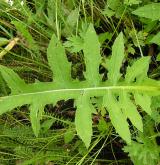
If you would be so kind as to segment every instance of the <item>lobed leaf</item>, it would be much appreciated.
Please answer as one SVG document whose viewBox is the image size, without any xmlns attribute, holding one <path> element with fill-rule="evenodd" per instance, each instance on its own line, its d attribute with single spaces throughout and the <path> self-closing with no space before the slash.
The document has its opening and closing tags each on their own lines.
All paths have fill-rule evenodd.
<svg viewBox="0 0 160 165">
<path fill-rule="evenodd" d="M 123 113 L 122 112 L 120 107 L 118 103 L 117 105 L 117 101 L 114 95 L 109 91 L 108 91 L 106 95 L 103 98 L 103 106 L 107 107 L 107 110 L 109 113 L 110 118 L 113 125 L 120 136 L 129 144 L 131 143 L 131 137 L 129 129 L 128 124 L 126 121 L 126 119 Z"/>
<path fill-rule="evenodd" d="M 67 41 L 63 44 L 66 48 L 68 48 L 71 53 L 76 53 L 82 50 L 83 48 L 83 43 L 84 45 L 83 40 L 81 37 L 77 36 L 73 36 L 75 35 L 72 36 L 67 38 L 69 40 Z"/>
<path fill-rule="evenodd" d="M 146 94 L 135 93 L 134 96 L 136 104 L 140 106 L 144 111 L 150 115 L 151 115 L 152 110 L 151 109 L 151 97 Z"/>
<path fill-rule="evenodd" d="M 54 34 L 53 35 L 49 44 L 47 51 L 48 62 L 53 73 L 53 79 L 55 83 L 59 83 L 62 88 L 66 88 L 70 86 L 69 85 L 72 79 L 71 78 L 71 66 L 69 62 L 68 61 L 67 57 L 65 53 L 65 50 L 61 43 Z"/>
<path fill-rule="evenodd" d="M 83 48 L 85 64 L 86 64 L 85 81 L 72 81 L 71 74 L 71 66 L 65 53 L 65 49 L 55 35 L 53 35 L 48 47 L 47 54 L 49 64 L 53 73 L 53 82 L 40 82 L 32 84 L 27 84 L 12 70 L 0 65 L 0 71 L 4 79 L 7 83 L 11 90 L 10 96 L 0 97 L 0 114 L 10 111 L 15 108 L 25 105 L 30 105 L 30 115 L 33 131 L 37 137 L 40 129 L 40 121 L 43 111 L 43 107 L 47 104 L 54 104 L 60 100 L 75 99 L 76 113 L 75 122 L 77 133 L 88 149 L 90 144 L 92 135 L 92 113 L 96 113 L 92 105 L 92 99 L 90 98 L 97 97 L 103 99 L 102 108 L 105 107 L 109 114 L 112 123 L 118 133 L 127 143 L 131 143 L 131 136 L 127 119 L 129 119 L 135 127 L 141 131 L 143 130 L 142 120 L 137 110 L 136 104 L 140 106 L 142 110 L 149 114 L 151 113 L 151 96 L 156 95 L 154 96 L 160 95 L 160 85 L 159 81 L 154 80 L 147 78 L 147 73 L 149 65 L 149 57 L 144 57 L 139 59 L 127 68 L 127 72 L 124 80 L 121 76 L 120 70 L 124 57 L 124 46 L 123 35 L 121 32 L 116 39 L 112 48 L 112 55 L 108 63 L 108 79 L 105 83 L 100 79 L 99 66 L 101 61 L 100 46 L 96 33 L 92 24 L 90 24 L 84 38 L 84 43 Z M 121 81 L 119 81 L 120 77 L 121 77 Z M 134 97 L 135 104 L 133 101 Z"/>
<path fill-rule="evenodd" d="M 89 103 L 90 105 L 90 97 L 85 93 L 84 93 L 79 96 L 79 97 L 76 101 L 76 103 L 75 103 L 77 107 L 75 119 L 75 122 L 77 133 L 85 144 L 88 149 L 89 146 L 91 141 L 92 131 L 92 113 Z"/>
<path fill-rule="evenodd" d="M 92 24 L 90 24 L 87 31 L 85 36 L 84 39 L 84 49 L 83 47 L 84 56 L 86 67 L 85 77 L 88 82 L 91 86 L 98 86 L 101 80 L 100 78 L 99 71 L 99 67 L 101 60 L 100 49 L 100 45 L 98 37 L 96 34 L 96 33 Z"/>
<path fill-rule="evenodd" d="M 147 77 L 148 68 L 149 68 L 150 57 L 143 57 L 139 59 L 135 62 L 133 64 L 130 68 L 130 65 L 127 69 L 126 75 L 125 76 L 125 80 L 127 83 L 131 83 L 135 81 L 135 79 L 139 77 L 140 76 L 144 78 L 145 77 Z"/>
<path fill-rule="evenodd" d="M 24 91 L 25 89 L 25 85 L 26 87 L 25 81 L 21 79 L 18 75 L 19 74 L 16 74 L 13 70 L 8 68 L 1 65 L 0 66 L 0 71 L 5 81 L 11 90 L 12 94 L 20 93 Z"/>
<path fill-rule="evenodd" d="M 139 131 L 143 131 L 143 126 L 142 119 L 139 113 L 138 113 L 136 105 L 131 101 L 130 96 L 128 93 L 123 91 L 122 94 L 121 93 L 119 100 L 120 98 L 120 105 L 122 109 L 123 114 L 127 117 L 125 118 L 128 118 L 131 122 Z"/>
<path fill-rule="evenodd" d="M 109 80 L 111 84 L 116 85 L 121 75 L 120 73 L 120 69 L 122 64 L 122 62 L 124 58 L 124 43 L 123 36 L 122 31 L 116 39 L 113 45 L 112 50 L 112 54 L 111 58 L 108 63 L 108 80 Z"/>
</svg>

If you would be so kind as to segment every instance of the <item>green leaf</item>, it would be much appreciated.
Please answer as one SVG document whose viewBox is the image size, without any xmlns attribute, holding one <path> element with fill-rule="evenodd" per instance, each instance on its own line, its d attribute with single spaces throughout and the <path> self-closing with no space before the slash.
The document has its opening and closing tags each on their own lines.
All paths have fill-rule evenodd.
<svg viewBox="0 0 160 165">
<path fill-rule="evenodd" d="M 83 46 L 84 42 L 82 38 L 78 36 L 73 36 L 68 38 L 67 37 L 68 41 L 65 42 L 64 45 L 67 49 L 68 48 L 71 53 L 76 53 L 82 50 L 83 48 Z"/>
<path fill-rule="evenodd" d="M 120 100 L 122 111 L 126 117 L 127 118 L 128 118 L 137 129 L 142 132 L 143 130 L 143 126 L 142 119 L 139 113 L 138 113 L 136 105 L 134 105 L 130 98 L 130 95 L 125 92 L 122 92 L 122 95 L 120 95 Z"/>
<path fill-rule="evenodd" d="M 106 95 L 106 91 L 121 91 L 132 92 L 136 91 L 137 92 L 146 93 L 148 92 L 152 94 L 156 93 L 160 93 L 160 85 L 152 83 L 152 86 L 145 85 L 131 86 L 106 86 L 93 88 L 93 87 L 90 88 L 86 87 L 82 88 L 82 85 L 80 81 L 81 87 L 80 89 L 79 87 L 80 85 L 74 88 L 70 89 L 58 89 L 56 86 L 54 87 L 51 82 L 50 84 L 45 82 L 43 87 L 41 83 L 27 85 L 27 89 L 26 87 L 27 92 L 3 97 L 0 98 L 0 114 L 2 114 L 11 110 L 19 106 L 26 105 L 26 104 L 31 105 L 35 103 L 35 98 L 40 103 L 44 105 L 47 104 L 53 104 L 60 100 L 75 99 L 79 97 L 78 102 L 76 102 L 77 107 L 76 118 L 77 126 L 80 122 L 80 124 L 78 128 L 79 133 L 78 133 L 84 141 L 87 147 L 89 144 L 92 133 L 91 129 L 92 127 L 92 120 L 91 116 L 92 110 L 90 106 L 90 97 L 99 96 L 104 96 Z M 114 122 L 119 119 L 114 118 L 114 113 L 116 113 L 114 106 L 116 106 L 116 108 L 120 107 L 119 103 L 114 98 L 114 102 L 112 102 L 112 98 L 108 100 L 113 107 L 111 106 L 109 111 L 114 121 L 112 122 Z M 82 91 L 86 91 L 88 96 L 86 98 L 86 94 L 82 99 Z M 126 116 L 124 115 L 122 119 L 123 121 L 124 122 L 126 122 L 124 126 L 124 131 L 128 121 L 123 120 Z M 122 112 L 118 109 L 118 115 L 120 112 L 120 116 L 123 116 Z M 120 133 L 120 136 L 123 135 L 122 138 L 124 138 L 124 135 Z M 125 137 L 125 141 L 126 139 L 130 139 Z M 84 131 L 84 127 L 85 129 L 86 127 L 85 132 Z M 117 131 L 119 134 L 119 129 Z M 120 126 L 123 128 L 123 125 Z M 89 130 L 89 132 L 86 131 Z"/>
<path fill-rule="evenodd" d="M 143 17 L 150 19 L 154 21 L 155 20 L 159 20 L 160 18 L 160 3 L 153 3 L 146 5 L 142 7 L 140 7 L 134 11 L 132 13 L 138 16 Z"/>
<path fill-rule="evenodd" d="M 47 51 L 48 62 L 53 73 L 53 79 L 55 83 L 59 83 L 62 88 L 68 87 L 72 79 L 71 78 L 71 65 L 68 61 L 67 57 L 65 53 L 65 50 L 61 43 L 54 34 L 53 35 L 49 44 Z"/>
<path fill-rule="evenodd" d="M 76 9 L 72 10 L 67 18 L 67 22 L 66 20 L 68 26 L 70 26 L 72 28 L 75 26 L 78 20 L 79 16 L 79 11 L 76 7 Z"/>
<path fill-rule="evenodd" d="M 124 58 L 124 43 L 122 31 L 116 39 L 113 45 L 112 50 L 112 54 L 111 58 L 108 63 L 108 80 L 114 85 L 116 85 L 121 75 L 120 73 L 120 69 L 122 64 L 122 62 Z"/>
<path fill-rule="evenodd" d="M 136 31 L 135 29 L 131 29 L 129 32 L 129 35 L 132 39 L 134 46 L 138 47 L 140 45 L 141 46 L 145 46 L 145 42 L 147 34 L 148 33 L 146 33 L 142 31 Z"/>
<path fill-rule="evenodd" d="M 65 144 L 70 143 L 73 139 L 75 135 L 74 130 L 70 128 L 68 129 L 67 130 L 64 135 L 64 138 Z"/>
<path fill-rule="evenodd" d="M 32 50 L 38 50 L 39 49 L 35 41 L 32 36 L 28 30 L 26 25 L 24 25 L 26 24 L 19 21 L 12 21 L 12 22 L 15 26 L 16 28 L 26 40 L 28 42 L 29 46 Z"/>
<path fill-rule="evenodd" d="M 159 32 L 148 42 L 152 43 L 156 43 L 154 44 L 160 45 L 160 32 Z"/>
<path fill-rule="evenodd" d="M 147 96 L 149 95 L 144 94 L 140 94 L 136 93 L 135 95 L 134 93 L 134 97 L 137 105 L 141 106 L 141 107 L 144 111 L 150 115 L 151 115 L 152 110 L 151 109 L 151 97 Z"/>
<path fill-rule="evenodd" d="M 77 98 L 80 93 L 81 90 L 75 91 L 72 88 L 71 91 L 70 91 L 63 89 L 55 90 L 58 88 L 54 89 L 52 85 L 53 84 L 44 84 L 44 86 L 41 85 L 41 83 L 37 83 L 37 84 L 28 85 L 26 89 L 27 92 L 23 93 L 13 94 L 15 95 L 5 96 L 0 98 L 0 114 L 2 114 L 15 108 L 19 106 L 25 105 L 27 104 L 29 105 L 34 104 L 35 99 L 39 101 L 42 104 L 55 104 L 57 101 L 62 100 L 66 100 L 70 98 L 74 98 L 73 99 Z M 39 90 L 40 89 L 42 90 Z"/>
<path fill-rule="evenodd" d="M 107 106 L 107 112 L 108 110 L 111 121 L 117 132 L 129 145 L 131 142 L 131 137 L 129 129 L 128 124 L 126 121 L 126 117 L 123 114 L 120 107 L 117 103 L 115 96 L 109 91 L 108 91 L 106 95 L 103 98 L 103 104 L 106 108 Z"/>
<path fill-rule="evenodd" d="M 134 164 L 135 165 L 157 165 L 159 161 L 159 151 L 158 146 L 154 146 L 156 145 L 152 142 L 154 140 L 150 140 L 149 137 L 146 137 L 147 140 L 143 140 L 141 143 L 133 141 L 132 140 L 132 144 L 130 145 L 125 146 L 124 149 L 125 152 L 129 152 L 129 156 L 130 156 L 132 161 Z"/>
<path fill-rule="evenodd" d="M 35 7 L 36 9 L 36 13 L 40 12 L 40 10 L 42 10 L 45 4 L 45 1 L 41 0 L 36 1 L 38 0 L 34 0 Z"/>
<path fill-rule="evenodd" d="M 99 121 L 98 126 L 98 130 L 103 133 L 108 133 L 110 129 L 109 130 L 110 126 L 110 123 L 107 123 L 105 119 L 102 117 Z"/>
<path fill-rule="evenodd" d="M 12 94 L 20 93 L 24 91 L 25 89 L 26 84 L 25 84 L 24 80 L 21 79 L 18 75 L 19 74 L 16 74 L 13 70 L 8 68 L 1 65 L 0 66 L 0 71 L 4 79 L 11 90 Z"/>
<path fill-rule="evenodd" d="M 72 81 L 71 74 L 71 66 L 66 56 L 64 47 L 54 34 L 52 37 L 47 52 L 48 61 L 54 76 L 53 77 L 53 82 L 38 82 L 31 84 L 27 84 L 12 70 L 0 65 L 0 71 L 4 79 L 11 90 L 11 94 L 8 96 L 0 97 L 0 114 L 6 113 L 18 107 L 29 104 L 31 112 L 31 120 L 33 129 L 36 136 L 38 136 L 40 125 L 40 121 L 44 106 L 48 104 L 54 104 L 58 101 L 71 99 L 75 100 L 75 106 L 77 107 L 75 121 L 77 133 L 88 149 L 91 142 L 92 132 L 92 113 L 96 112 L 93 106 L 93 98 L 97 98 L 101 100 L 95 102 L 97 107 L 101 109 L 106 109 L 109 113 L 111 121 L 116 130 L 123 139 L 129 144 L 131 140 L 131 136 L 128 125 L 127 118 L 130 119 L 134 126 L 141 130 L 142 130 L 142 125 L 140 117 L 136 108 L 137 104 L 150 115 L 151 110 L 150 105 L 152 96 L 160 96 L 160 85 L 159 81 L 147 78 L 147 73 L 149 61 L 149 58 L 145 57 L 140 59 L 127 69 L 127 73 L 125 78 L 121 77 L 120 70 L 124 56 L 124 47 L 123 34 L 120 33 L 114 43 L 112 50 L 112 55 L 107 65 L 109 73 L 108 74 L 108 80 L 104 82 L 100 79 L 99 66 L 101 61 L 100 46 L 96 33 L 92 24 L 91 23 L 86 32 L 85 28 L 83 28 L 83 32 L 84 36 L 83 38 L 85 43 L 83 47 L 84 57 L 86 68 L 85 76 L 86 80 L 82 81 Z M 141 69 L 139 74 L 137 69 L 138 67 Z M 101 102 L 103 99 L 103 105 Z M 136 104 L 134 104 L 134 100 Z"/>
<path fill-rule="evenodd" d="M 53 118 L 52 119 L 48 119 L 44 121 L 41 125 L 41 129 L 42 128 L 44 132 L 47 132 L 56 120 Z"/>
<path fill-rule="evenodd" d="M 96 33 L 92 24 L 90 24 L 87 31 L 85 36 L 84 39 L 84 49 L 83 47 L 84 56 L 86 67 L 85 77 L 87 81 L 88 81 L 91 86 L 98 86 L 101 80 L 100 78 L 99 71 L 99 67 L 101 60 L 100 49 L 100 45 L 98 37 L 96 34 Z"/>
<path fill-rule="evenodd" d="M 104 9 L 103 14 L 110 18 L 111 17 L 115 15 L 115 11 L 112 10 L 107 7 L 107 8 Z"/>
<path fill-rule="evenodd" d="M 124 4 L 132 6 L 133 5 L 137 5 L 143 2 L 140 0 L 124 0 Z"/>
<path fill-rule="evenodd" d="M 39 99 L 39 101 L 47 104 L 51 104 L 55 103 L 60 100 L 66 100 L 72 98 L 72 99 L 76 99 L 80 95 L 82 91 L 86 91 L 89 92 L 90 97 L 99 96 L 103 96 L 106 94 L 106 90 L 114 91 L 118 90 L 122 90 L 130 92 L 134 92 L 135 91 L 139 93 L 147 93 L 151 95 L 155 95 L 155 96 L 160 94 L 160 85 L 156 83 L 154 85 L 152 81 L 152 85 L 144 84 L 146 85 L 141 85 L 135 86 L 137 85 L 131 86 L 126 85 L 120 86 L 105 86 L 93 88 L 83 87 L 82 86 L 84 84 L 80 83 L 81 87 L 79 87 L 80 85 L 74 86 L 74 88 L 70 89 L 58 89 L 58 87 L 52 85 L 52 83 L 44 83 L 44 86 L 40 83 L 27 85 L 26 92 L 24 93 L 20 93 L 8 96 L 1 97 L 0 100 L 0 114 L 6 113 L 6 112 L 11 110 L 19 106 L 25 105 L 26 104 L 30 104 L 34 103 L 35 98 Z"/>
<path fill-rule="evenodd" d="M 160 53 L 159 53 L 156 58 L 156 61 L 160 61 Z"/>
<path fill-rule="evenodd" d="M 44 106 L 37 100 L 32 104 L 31 103 L 30 110 L 30 118 L 32 126 L 32 128 L 36 137 L 38 137 L 38 136 L 40 129 L 41 125 L 40 127 L 40 121 L 42 117 L 42 114 L 44 110 Z"/>
<path fill-rule="evenodd" d="M 0 38 L 0 46 L 3 46 L 7 44 L 8 42 L 9 44 L 9 40 L 5 38 L 1 37 Z"/>
<path fill-rule="evenodd" d="M 110 9 L 115 10 L 120 6 L 120 0 L 108 0 L 107 3 L 107 5 Z"/>
<path fill-rule="evenodd" d="M 90 99 L 87 95 L 87 94 L 84 93 L 83 95 L 82 93 L 76 101 L 77 110 L 76 111 L 75 122 L 77 133 L 85 144 L 86 147 L 88 148 L 90 144 L 92 135 L 92 117 L 91 112 L 92 114 L 90 107 Z"/>
<path fill-rule="evenodd" d="M 138 76 L 147 77 L 147 74 L 149 66 L 150 57 L 143 57 L 134 62 L 132 66 L 130 66 L 132 67 L 128 66 L 127 71 L 125 76 L 125 80 L 127 83 L 131 83 L 135 81 L 135 77 L 136 78 L 140 77 Z"/>
<path fill-rule="evenodd" d="M 112 33 L 106 32 L 104 33 L 100 33 L 98 37 L 99 38 L 99 42 L 102 44 L 106 41 L 104 40 L 108 40 L 106 39 L 111 40 L 112 36 Z"/>
</svg>

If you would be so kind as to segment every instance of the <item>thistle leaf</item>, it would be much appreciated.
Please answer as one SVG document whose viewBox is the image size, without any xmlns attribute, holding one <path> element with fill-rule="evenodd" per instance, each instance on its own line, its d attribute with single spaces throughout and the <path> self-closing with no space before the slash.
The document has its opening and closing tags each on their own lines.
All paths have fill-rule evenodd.
<svg viewBox="0 0 160 165">
<path fill-rule="evenodd" d="M 88 149 L 91 142 L 92 132 L 92 113 L 96 113 L 95 109 L 93 109 L 93 103 L 91 98 L 101 98 L 104 102 L 99 104 L 101 108 L 105 108 L 108 112 L 112 123 L 119 135 L 129 144 L 131 141 L 131 136 L 127 120 L 127 117 L 136 128 L 142 131 L 142 120 L 137 110 L 136 105 L 139 105 L 143 110 L 149 114 L 151 114 L 151 102 L 152 96 L 160 96 L 160 85 L 159 81 L 148 78 L 147 73 L 149 65 L 149 58 L 145 57 L 141 58 L 128 67 L 125 78 L 121 77 L 120 70 L 124 56 L 124 47 L 123 34 L 120 33 L 114 43 L 112 50 L 112 55 L 108 63 L 108 79 L 105 83 L 100 79 L 99 66 L 101 61 L 100 46 L 97 35 L 91 23 L 84 37 L 84 43 L 83 49 L 86 68 L 85 76 L 86 80 L 82 81 L 72 81 L 71 74 L 71 66 L 65 53 L 65 49 L 55 35 L 53 35 L 47 51 L 48 61 L 53 73 L 53 82 L 39 82 L 32 84 L 27 84 L 12 70 L 0 65 L 0 71 L 4 79 L 11 90 L 11 95 L 0 97 L 0 115 L 23 105 L 29 105 L 31 112 L 30 116 L 34 133 L 37 137 L 40 129 L 40 121 L 43 111 L 43 107 L 47 104 L 54 104 L 60 100 L 74 99 L 77 108 L 76 113 L 75 122 L 77 133 Z"/>
<path fill-rule="evenodd" d="M 12 94 L 20 93 L 24 91 L 25 84 L 24 80 L 21 79 L 18 75 L 19 74 L 16 74 L 13 70 L 8 68 L 1 65 L 0 66 L 0 71 L 4 79 L 11 90 Z"/>
<path fill-rule="evenodd" d="M 133 64 L 130 68 L 130 65 L 127 69 L 126 75 L 125 76 L 125 80 L 127 83 L 131 83 L 135 81 L 135 79 L 139 77 L 139 76 L 144 77 L 148 78 L 147 77 L 147 74 L 149 66 L 150 57 L 143 57 L 139 59 L 135 62 Z"/>
<path fill-rule="evenodd" d="M 59 83 L 62 88 L 68 87 L 71 81 L 71 66 L 69 62 L 68 61 L 67 57 L 65 53 L 65 50 L 61 43 L 54 34 L 53 35 L 49 44 L 47 51 L 48 62 L 53 73 L 53 78 L 54 82 Z"/>
<path fill-rule="evenodd" d="M 129 129 L 128 124 L 126 121 L 126 118 L 122 112 L 120 107 L 116 100 L 115 96 L 109 91 L 108 91 L 106 95 L 103 98 L 103 106 L 107 107 L 107 110 L 109 113 L 110 118 L 112 123 L 116 130 L 119 135 L 129 144 L 131 143 L 131 137 Z"/>
<path fill-rule="evenodd" d="M 88 81 L 91 86 L 98 86 L 98 85 L 100 82 L 101 81 L 99 73 L 99 67 L 101 60 L 100 49 L 100 45 L 98 37 L 96 34 L 96 33 L 92 24 L 90 24 L 88 29 L 84 38 L 84 47 L 83 49 L 85 61 L 86 67 L 85 77 L 87 81 Z"/>
<path fill-rule="evenodd" d="M 126 117 L 127 118 L 128 118 L 137 129 L 142 132 L 143 130 L 143 126 L 142 119 L 139 113 L 138 113 L 136 105 L 134 105 L 130 98 L 130 95 L 127 93 L 123 91 L 122 94 L 121 96 L 120 94 L 120 100 L 122 111 Z"/>
<path fill-rule="evenodd" d="M 139 105 L 144 111 L 150 115 L 151 115 L 152 110 L 151 109 L 151 97 L 145 94 L 136 93 L 135 95 L 134 93 L 134 97 L 137 105 Z"/>
<path fill-rule="evenodd" d="M 111 84 L 116 85 L 121 75 L 120 73 L 120 69 L 122 64 L 122 62 L 124 58 L 124 43 L 123 36 L 122 31 L 116 39 L 113 45 L 112 50 L 112 54 L 111 58 L 108 63 L 108 80 L 109 80 Z"/>
<path fill-rule="evenodd" d="M 90 105 L 90 100 L 88 96 L 85 93 L 81 95 L 80 96 L 76 101 L 77 110 L 76 111 L 75 122 L 77 133 L 85 144 L 88 149 L 89 146 L 91 141 L 92 131 L 92 115 L 91 117 L 92 112 L 89 103 Z"/>
</svg>

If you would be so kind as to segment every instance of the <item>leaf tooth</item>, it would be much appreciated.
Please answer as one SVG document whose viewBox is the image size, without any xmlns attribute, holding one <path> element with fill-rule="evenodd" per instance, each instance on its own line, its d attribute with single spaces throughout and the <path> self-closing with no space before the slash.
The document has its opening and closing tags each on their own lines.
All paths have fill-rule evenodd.
<svg viewBox="0 0 160 165">
<path fill-rule="evenodd" d="M 151 97 L 146 94 L 143 94 L 135 93 L 134 96 L 136 104 L 140 106 L 147 114 L 151 115 L 152 112 L 151 107 Z"/>
<path fill-rule="evenodd" d="M 142 118 L 138 112 L 136 105 L 134 105 L 132 101 L 131 102 L 130 97 L 128 93 L 123 91 L 121 95 L 120 94 L 119 99 L 121 103 L 120 106 L 121 104 L 122 111 L 126 117 L 127 118 L 131 121 L 131 122 L 139 131 L 143 132 L 143 125 Z"/>
</svg>

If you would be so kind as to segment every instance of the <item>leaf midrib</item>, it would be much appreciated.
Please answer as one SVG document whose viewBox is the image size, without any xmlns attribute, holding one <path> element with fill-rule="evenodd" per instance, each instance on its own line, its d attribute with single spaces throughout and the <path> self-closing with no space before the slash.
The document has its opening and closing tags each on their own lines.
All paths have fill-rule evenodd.
<svg viewBox="0 0 160 165">
<path fill-rule="evenodd" d="M 98 87 L 81 88 L 77 88 L 61 89 L 48 90 L 40 91 L 35 92 L 37 91 L 26 93 L 16 94 L 8 96 L 0 97 L 2 98 L 13 97 L 13 96 L 15 97 L 31 95 L 35 95 L 51 93 L 65 93 L 67 94 L 75 92 L 75 94 L 76 96 L 79 92 L 79 94 L 83 94 L 84 92 L 88 92 L 96 96 L 97 95 L 102 95 L 109 90 L 124 90 L 131 91 L 148 92 L 156 92 L 160 93 L 160 86 L 156 86 L 140 85 L 132 85 L 128 86 L 114 86 Z"/>
</svg>

